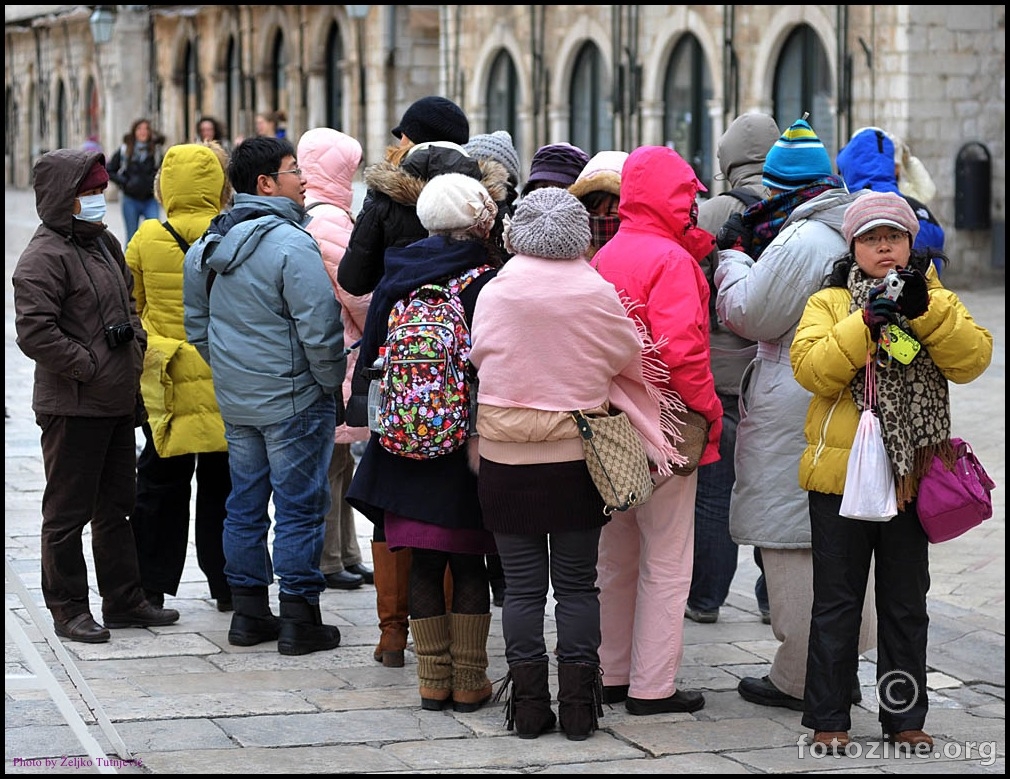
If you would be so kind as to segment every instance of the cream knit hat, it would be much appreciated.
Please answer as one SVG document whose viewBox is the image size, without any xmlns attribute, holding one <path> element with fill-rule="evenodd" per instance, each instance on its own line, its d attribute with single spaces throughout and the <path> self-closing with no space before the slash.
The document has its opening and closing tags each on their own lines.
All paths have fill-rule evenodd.
<svg viewBox="0 0 1010 779">
<path fill-rule="evenodd" d="M 416 211 L 421 224 L 431 233 L 444 233 L 468 230 L 486 236 L 496 217 L 497 207 L 487 190 L 478 180 L 460 173 L 448 173 L 435 176 L 424 185 L 417 200 Z"/>
</svg>

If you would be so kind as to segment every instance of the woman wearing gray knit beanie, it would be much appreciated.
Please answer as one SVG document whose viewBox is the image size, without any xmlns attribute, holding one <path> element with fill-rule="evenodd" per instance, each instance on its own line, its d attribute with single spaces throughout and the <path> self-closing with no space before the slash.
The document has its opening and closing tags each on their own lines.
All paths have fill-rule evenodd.
<svg viewBox="0 0 1010 779">
<path fill-rule="evenodd" d="M 473 315 L 471 360 L 478 369 L 480 476 L 478 488 L 485 527 L 493 531 L 507 581 L 502 619 L 509 673 L 497 696 L 509 699 L 507 727 L 522 738 L 536 738 L 559 723 L 570 740 L 584 740 L 597 729 L 601 703 L 599 646 L 601 641 L 596 562 L 601 529 L 609 520 L 586 466 L 579 434 L 570 411 L 608 408 L 613 386 L 621 387 L 622 409 L 640 420 L 651 402 L 642 374 L 641 341 L 616 292 L 583 258 L 590 239 L 588 214 L 577 198 L 561 187 L 534 190 L 518 202 L 505 241 L 514 254 L 482 292 Z M 556 600 L 558 713 L 552 711 L 549 658 L 544 637 L 544 616 L 550 587 Z"/>
</svg>

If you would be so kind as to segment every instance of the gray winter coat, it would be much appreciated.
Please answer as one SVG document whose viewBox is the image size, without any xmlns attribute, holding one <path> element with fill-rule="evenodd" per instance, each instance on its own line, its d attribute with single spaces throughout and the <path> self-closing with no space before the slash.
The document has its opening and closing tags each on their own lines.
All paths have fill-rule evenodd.
<svg viewBox="0 0 1010 779">
<path fill-rule="evenodd" d="M 738 544 L 772 548 L 810 548 L 810 526 L 807 493 L 798 486 L 799 459 L 805 448 L 804 423 L 811 395 L 795 381 L 788 356 L 793 337 L 809 296 L 822 287 L 834 261 L 848 250 L 840 231 L 844 211 L 858 195 L 834 188 L 796 207 L 779 233 L 756 262 L 743 253 L 731 250 L 720 252 L 720 263 L 716 273 L 718 315 L 735 333 L 759 342 L 758 351 L 741 382 L 740 414 L 735 455 L 736 480 L 730 506 L 730 533 Z"/>
<path fill-rule="evenodd" d="M 289 198 L 236 194 L 233 208 L 215 219 L 208 231 L 187 252 L 184 269 L 184 312 L 187 337 L 212 367 L 216 395 L 223 419 L 231 424 L 261 426 L 277 423 L 300 413 L 324 395 L 339 392 L 346 366 L 340 310 L 315 240 L 302 226 L 306 212 Z M 207 285 L 211 269 L 216 273 L 212 285 Z"/>
</svg>

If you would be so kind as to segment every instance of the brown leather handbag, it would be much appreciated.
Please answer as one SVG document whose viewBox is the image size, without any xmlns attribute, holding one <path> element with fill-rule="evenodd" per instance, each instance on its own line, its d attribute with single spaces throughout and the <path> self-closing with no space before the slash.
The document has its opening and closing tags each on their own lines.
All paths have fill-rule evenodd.
<svg viewBox="0 0 1010 779">
<path fill-rule="evenodd" d="M 696 470 L 707 444 L 710 424 L 702 414 L 688 409 L 686 414 L 678 415 L 684 418 L 684 423 L 679 430 L 684 441 L 676 445 L 677 451 L 688 459 L 687 464 L 672 467 L 674 475 L 688 476 Z"/>
</svg>

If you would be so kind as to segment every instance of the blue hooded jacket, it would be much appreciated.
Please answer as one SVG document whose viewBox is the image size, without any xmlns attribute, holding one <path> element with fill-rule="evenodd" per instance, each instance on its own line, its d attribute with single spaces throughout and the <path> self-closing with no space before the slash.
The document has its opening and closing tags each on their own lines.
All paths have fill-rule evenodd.
<svg viewBox="0 0 1010 779">
<path fill-rule="evenodd" d="M 895 171 L 894 144 L 884 131 L 878 128 L 868 127 L 856 132 L 849 143 L 837 154 L 836 165 L 850 192 L 854 192 L 860 189 L 869 189 L 875 192 L 892 192 L 905 198 L 919 219 L 920 229 L 912 248 L 929 249 L 943 251 L 945 236 L 943 229 L 925 204 L 900 192 Z"/>
<path fill-rule="evenodd" d="M 346 367 L 340 309 L 315 240 L 302 226 L 306 214 L 300 206 L 286 197 L 269 197 L 237 193 L 231 210 L 214 219 L 206 233 L 187 252 L 184 268 L 184 301 L 186 336 L 212 367 L 216 395 L 223 419 L 231 424 L 259 426 L 277 423 L 302 412 L 325 394 L 333 395 L 340 390 Z M 212 283 L 208 279 L 212 270 L 216 274 Z"/>
</svg>

